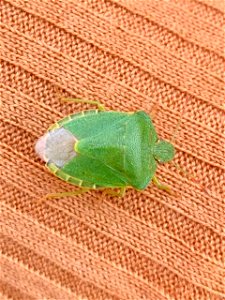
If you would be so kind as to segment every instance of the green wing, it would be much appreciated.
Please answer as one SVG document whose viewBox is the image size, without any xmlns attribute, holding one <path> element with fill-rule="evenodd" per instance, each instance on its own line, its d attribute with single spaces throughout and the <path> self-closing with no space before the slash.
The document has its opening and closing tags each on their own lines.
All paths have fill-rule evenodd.
<svg viewBox="0 0 225 300">
<path fill-rule="evenodd" d="M 79 154 L 60 170 L 69 175 L 73 178 L 78 179 L 82 181 L 81 186 L 88 187 L 124 187 L 128 185 L 126 178 L 122 178 L 121 174 L 119 174 L 116 170 L 112 169 L 101 162 L 95 159 L 89 157 L 85 155 Z M 72 183 L 72 180 L 67 180 Z"/>
<path fill-rule="evenodd" d="M 99 158 L 97 159 L 91 155 L 87 155 L 85 151 L 79 151 L 79 155 L 73 158 L 69 163 L 64 166 L 61 170 L 72 177 L 77 178 L 83 181 L 82 186 L 91 186 L 95 185 L 98 187 L 123 187 L 128 185 L 128 183 L 125 176 L 109 165 L 106 165 L 101 158 L 102 151 L 99 148 Z M 101 141 L 101 135 L 106 136 L 116 124 L 124 120 L 129 116 L 127 113 L 109 112 L 100 112 L 95 110 L 91 110 L 76 114 L 75 114 L 61 120 L 58 124 L 71 132 L 80 142 L 91 138 L 98 137 Z M 95 149 L 96 145 L 89 144 L 88 149 Z M 114 151 L 111 155 L 115 157 Z"/>
<path fill-rule="evenodd" d="M 83 180 L 91 182 L 99 186 L 122 186 L 131 185 L 138 189 L 144 189 L 147 185 L 154 174 L 156 169 L 156 165 L 155 161 L 151 155 L 151 146 L 157 139 L 156 132 L 148 115 L 143 112 L 132 113 L 134 114 L 111 112 L 102 112 L 97 115 L 90 114 L 85 117 L 78 118 L 65 124 L 63 127 L 71 131 L 77 137 L 79 141 L 76 148 L 78 155 L 67 165 L 62 170 L 72 176 L 77 177 Z"/>
<path fill-rule="evenodd" d="M 109 130 L 109 128 L 113 126 L 117 123 L 128 118 L 129 114 L 127 113 L 110 111 L 104 112 L 96 110 L 89 110 L 80 113 L 71 115 L 65 118 L 58 122 L 58 125 L 63 127 L 71 132 L 78 140 L 89 137 L 95 136 L 102 133 L 104 134 L 105 130 Z"/>
</svg>

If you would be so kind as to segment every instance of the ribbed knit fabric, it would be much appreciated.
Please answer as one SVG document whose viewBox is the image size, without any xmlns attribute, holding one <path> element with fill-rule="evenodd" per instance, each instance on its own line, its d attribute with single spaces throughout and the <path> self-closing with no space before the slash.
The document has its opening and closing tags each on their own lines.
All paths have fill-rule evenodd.
<svg viewBox="0 0 225 300">
<path fill-rule="evenodd" d="M 0 299 L 27 300 L 31 299 L 134 300 L 188 299 L 192 300 L 225 299 L 224 264 L 225 207 L 224 196 L 224 46 L 223 19 L 224 1 L 220 0 L 66 0 L 1 0 L 1 131 L 1 261 L 0 277 L 1 287 Z M 69 114 L 94 107 L 88 105 L 61 103 L 59 95 L 100 100 L 108 109 L 127 111 L 143 110 L 154 115 L 154 123 L 160 137 L 174 141 L 176 152 L 174 162 L 179 168 L 171 164 L 159 165 L 157 172 L 158 179 L 172 187 L 173 195 L 162 191 L 151 184 L 142 192 L 129 189 L 124 198 L 102 197 L 101 192 L 93 191 L 83 195 L 40 202 L 40 198 L 47 193 L 74 190 L 73 186 L 63 182 L 48 172 L 34 151 L 34 143 L 52 123 Z M 181 172 L 181 167 L 188 172 Z"/>
</svg>

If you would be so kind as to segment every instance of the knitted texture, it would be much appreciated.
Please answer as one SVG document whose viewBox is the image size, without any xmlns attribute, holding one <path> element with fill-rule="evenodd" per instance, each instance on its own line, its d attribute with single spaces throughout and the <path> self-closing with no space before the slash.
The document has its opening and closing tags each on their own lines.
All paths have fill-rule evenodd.
<svg viewBox="0 0 225 300">
<path fill-rule="evenodd" d="M 203 299 L 225 299 L 224 268 L 224 168 L 224 46 L 223 19 L 224 1 L 215 0 L 51 0 L 1 0 L 1 132 L 1 263 L 0 278 L 1 288 L 0 299 L 120 300 Z M 173 193 L 169 194 L 150 184 L 142 193 L 129 188 L 124 198 L 105 196 L 99 191 L 92 191 L 82 195 L 39 202 L 43 195 L 53 192 L 72 191 L 75 187 L 60 180 L 49 173 L 34 151 L 35 141 L 57 120 L 69 114 L 94 107 L 90 105 L 60 102 L 60 96 L 86 98 L 92 100 L 100 100 L 108 109 L 126 111 L 143 110 L 153 116 L 154 125 L 160 137 L 172 141 L 176 149 L 174 164 L 160 165 L 157 170 L 158 179 L 172 188 Z"/>
</svg>

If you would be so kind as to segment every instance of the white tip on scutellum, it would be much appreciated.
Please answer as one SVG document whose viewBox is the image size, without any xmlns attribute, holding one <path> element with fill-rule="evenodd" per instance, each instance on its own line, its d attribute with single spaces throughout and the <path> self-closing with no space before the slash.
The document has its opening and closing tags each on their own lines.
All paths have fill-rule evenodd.
<svg viewBox="0 0 225 300">
<path fill-rule="evenodd" d="M 54 163 L 57 167 L 61 168 L 74 157 L 77 155 L 74 149 L 75 144 L 77 140 L 72 133 L 67 130 L 63 128 L 58 128 L 47 132 L 47 133 L 38 139 L 35 146 L 35 150 L 37 154 L 43 161 L 48 162 Z"/>
</svg>

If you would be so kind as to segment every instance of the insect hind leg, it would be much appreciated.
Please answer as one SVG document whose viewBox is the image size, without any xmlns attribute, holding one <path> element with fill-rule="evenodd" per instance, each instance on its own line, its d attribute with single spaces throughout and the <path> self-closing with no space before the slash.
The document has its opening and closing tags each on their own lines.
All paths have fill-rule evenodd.
<svg viewBox="0 0 225 300">
<path fill-rule="evenodd" d="M 105 111 L 105 107 L 100 101 L 96 101 L 85 99 L 76 98 L 68 97 L 70 98 L 65 97 L 61 97 L 61 100 L 65 102 L 72 102 L 77 103 L 90 104 L 97 105 L 98 109 L 98 110 L 103 111 Z"/>
<path fill-rule="evenodd" d="M 85 193 L 89 191 L 91 189 L 87 188 L 82 188 L 82 189 L 75 191 L 67 192 L 51 193 L 47 194 L 38 201 L 45 201 L 51 199 L 61 198 L 73 196 L 80 195 Z"/>
</svg>

